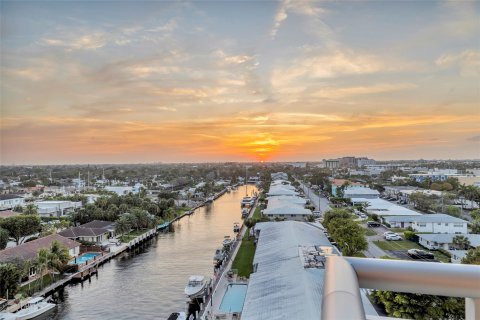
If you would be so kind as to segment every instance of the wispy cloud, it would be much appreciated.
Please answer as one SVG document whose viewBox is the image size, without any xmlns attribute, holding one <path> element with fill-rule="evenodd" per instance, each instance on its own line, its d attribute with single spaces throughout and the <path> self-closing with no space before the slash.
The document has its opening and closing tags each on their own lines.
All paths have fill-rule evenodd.
<svg viewBox="0 0 480 320">
<path fill-rule="evenodd" d="M 471 50 L 467 50 L 457 54 L 445 54 L 441 56 L 435 61 L 437 65 L 443 68 L 457 67 L 461 76 L 468 77 L 480 77 L 480 51 Z"/>
</svg>

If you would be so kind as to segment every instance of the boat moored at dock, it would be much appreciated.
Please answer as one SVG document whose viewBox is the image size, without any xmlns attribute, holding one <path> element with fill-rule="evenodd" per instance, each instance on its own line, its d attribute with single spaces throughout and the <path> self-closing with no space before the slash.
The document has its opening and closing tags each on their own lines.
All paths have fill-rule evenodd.
<svg viewBox="0 0 480 320">
<path fill-rule="evenodd" d="M 45 301 L 43 297 L 37 297 L 30 300 L 18 311 L 12 314 L 15 318 L 4 318 L 7 319 L 26 320 L 35 318 L 46 314 L 56 308 L 56 304 Z"/>
<path fill-rule="evenodd" d="M 240 231 L 240 227 L 241 228 L 239 223 L 237 222 L 235 222 L 233 227 L 233 231 L 234 233 L 238 233 Z"/>
<path fill-rule="evenodd" d="M 200 275 L 192 275 L 189 279 L 187 286 L 186 286 L 184 291 L 188 298 L 192 299 L 203 296 L 205 292 L 211 281 L 211 279 L 207 277 Z"/>
</svg>

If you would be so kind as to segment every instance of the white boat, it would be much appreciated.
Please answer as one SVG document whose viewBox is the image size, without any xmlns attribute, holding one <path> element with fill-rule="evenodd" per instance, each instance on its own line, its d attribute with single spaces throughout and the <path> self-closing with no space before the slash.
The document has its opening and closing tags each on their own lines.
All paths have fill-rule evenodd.
<svg viewBox="0 0 480 320">
<path fill-rule="evenodd" d="M 252 198 L 248 196 L 247 196 L 243 198 L 241 202 L 241 206 L 250 206 L 252 203 Z"/>
<path fill-rule="evenodd" d="M 16 320 L 17 318 L 15 314 L 14 313 L 4 312 L 0 312 L 0 320 Z"/>
<path fill-rule="evenodd" d="M 239 232 L 240 230 L 240 226 L 238 222 L 235 222 L 233 227 L 233 231 L 235 232 Z"/>
<path fill-rule="evenodd" d="M 242 218 L 246 218 L 248 215 L 249 211 L 245 208 L 243 208 L 242 211 Z"/>
<path fill-rule="evenodd" d="M 225 255 L 223 248 L 217 248 L 215 252 L 214 259 L 213 257 L 214 261 L 215 262 L 222 261 L 224 259 Z"/>
<path fill-rule="evenodd" d="M 212 203 L 214 201 L 214 197 L 212 196 L 210 197 L 208 197 L 205 201 L 208 203 Z"/>
<path fill-rule="evenodd" d="M 233 241 L 230 236 L 225 236 L 223 242 L 222 242 L 225 247 L 226 247 L 230 246 L 233 242 Z"/>
<path fill-rule="evenodd" d="M 32 319 L 39 316 L 52 310 L 56 307 L 56 304 L 50 303 L 45 301 L 43 297 L 36 297 L 27 302 L 25 306 L 14 314 L 17 320 L 25 320 Z"/>
<path fill-rule="evenodd" d="M 195 298 L 203 295 L 206 289 L 210 279 L 205 277 L 206 276 L 198 275 L 192 275 L 189 279 L 187 286 L 186 286 L 184 291 L 188 298 Z"/>
</svg>

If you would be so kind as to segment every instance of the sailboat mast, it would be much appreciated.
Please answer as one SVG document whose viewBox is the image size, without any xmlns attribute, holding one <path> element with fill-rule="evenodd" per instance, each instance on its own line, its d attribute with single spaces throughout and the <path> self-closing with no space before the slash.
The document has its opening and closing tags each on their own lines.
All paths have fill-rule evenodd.
<svg viewBox="0 0 480 320">
<path fill-rule="evenodd" d="M 246 166 L 245 182 L 246 190 L 246 196 L 248 196 L 248 189 L 247 182 L 248 184 L 247 177 L 247 171 L 248 167 Z"/>
</svg>

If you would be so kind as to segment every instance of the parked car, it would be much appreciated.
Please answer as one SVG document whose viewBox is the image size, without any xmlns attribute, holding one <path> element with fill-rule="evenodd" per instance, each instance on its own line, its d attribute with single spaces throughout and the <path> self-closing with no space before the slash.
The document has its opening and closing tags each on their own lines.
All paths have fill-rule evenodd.
<svg viewBox="0 0 480 320">
<path fill-rule="evenodd" d="M 431 253 L 423 250 L 415 249 L 409 249 L 407 252 L 407 253 L 411 258 L 416 259 L 431 259 L 431 260 L 435 259 L 434 255 Z"/>
<path fill-rule="evenodd" d="M 398 235 L 394 232 L 390 231 L 387 231 L 383 233 L 384 238 L 386 238 L 387 235 Z"/>
<path fill-rule="evenodd" d="M 385 239 L 388 241 L 398 241 L 403 240 L 402 237 L 397 234 L 393 233 L 395 234 L 389 234 L 385 236 Z"/>
<path fill-rule="evenodd" d="M 374 221 L 368 221 L 367 224 L 368 227 L 379 227 L 382 225 L 378 222 Z"/>
<path fill-rule="evenodd" d="M 314 211 L 312 212 L 314 216 L 319 217 L 321 216 L 321 211 Z"/>
</svg>

